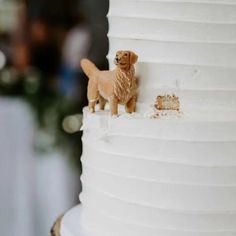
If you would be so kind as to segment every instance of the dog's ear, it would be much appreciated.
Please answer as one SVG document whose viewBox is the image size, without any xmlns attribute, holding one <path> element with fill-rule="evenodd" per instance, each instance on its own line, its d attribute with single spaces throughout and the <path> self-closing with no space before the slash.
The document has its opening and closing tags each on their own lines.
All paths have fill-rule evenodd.
<svg viewBox="0 0 236 236">
<path fill-rule="evenodd" d="M 119 55 L 123 52 L 120 50 L 116 52 L 116 55 Z"/>
<path fill-rule="evenodd" d="M 134 52 L 130 51 L 130 64 L 135 64 L 137 62 L 138 58 L 138 57 Z"/>
</svg>

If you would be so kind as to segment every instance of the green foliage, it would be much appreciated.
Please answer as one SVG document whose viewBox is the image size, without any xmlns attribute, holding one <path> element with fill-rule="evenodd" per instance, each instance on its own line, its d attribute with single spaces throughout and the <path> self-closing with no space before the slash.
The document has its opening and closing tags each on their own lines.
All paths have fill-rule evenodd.
<svg viewBox="0 0 236 236">
<path fill-rule="evenodd" d="M 32 107 L 39 129 L 35 145 L 35 150 L 38 152 L 50 152 L 55 148 L 59 148 L 70 154 L 71 162 L 75 167 L 81 169 L 79 157 L 81 154 L 82 147 L 81 142 L 81 132 L 77 132 L 73 134 L 69 134 L 64 131 L 62 127 L 62 123 L 65 117 L 78 113 L 80 110 L 76 101 L 62 96 L 58 93 L 56 89 L 45 86 L 41 73 L 35 69 L 31 68 L 21 74 L 13 68 L 7 68 L 0 72 L 0 95 L 4 96 L 20 98 L 24 100 Z"/>
</svg>

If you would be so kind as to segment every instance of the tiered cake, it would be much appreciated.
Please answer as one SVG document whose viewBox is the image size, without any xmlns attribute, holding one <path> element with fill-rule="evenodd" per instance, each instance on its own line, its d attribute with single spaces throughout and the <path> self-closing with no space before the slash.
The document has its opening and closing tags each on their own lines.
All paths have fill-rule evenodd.
<svg viewBox="0 0 236 236">
<path fill-rule="evenodd" d="M 236 236 L 236 230 L 236 1 L 232 0 L 111 0 L 108 17 L 110 26 L 109 34 L 110 44 L 109 58 L 113 67 L 112 61 L 116 51 L 120 49 L 131 49 L 139 55 L 139 62 L 137 66 L 140 93 L 138 97 L 137 114 L 131 115 L 122 115 L 117 118 L 110 117 L 108 111 L 98 111 L 93 114 L 84 109 L 83 164 L 83 173 L 82 177 L 83 189 L 80 198 L 82 202 L 82 217 L 80 222 L 84 231 L 90 236 Z M 152 112 L 156 112 L 154 106 L 157 96 L 172 94 L 179 98 L 181 110 L 174 115 L 167 112 L 153 119 Z"/>
</svg>

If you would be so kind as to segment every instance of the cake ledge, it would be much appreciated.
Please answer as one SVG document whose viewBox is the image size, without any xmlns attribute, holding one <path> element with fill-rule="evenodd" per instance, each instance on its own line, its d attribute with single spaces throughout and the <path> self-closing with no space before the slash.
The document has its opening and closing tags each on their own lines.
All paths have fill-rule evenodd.
<svg viewBox="0 0 236 236">
<path fill-rule="evenodd" d="M 214 117 L 206 115 L 202 113 L 198 114 L 198 117 L 193 116 L 193 114 L 185 114 L 178 116 L 171 116 L 167 115 L 160 118 L 153 119 L 140 113 L 126 114 L 122 114 L 117 117 L 111 117 L 108 111 L 98 111 L 95 113 L 90 113 L 86 107 L 84 113 L 82 130 L 86 131 L 89 130 L 93 130 L 95 134 L 102 137 L 107 136 L 116 136 L 143 137 L 147 137 L 162 140 L 202 142 L 236 141 L 236 123 L 235 119 L 230 120 L 223 119 L 224 117 L 216 116 Z"/>
</svg>

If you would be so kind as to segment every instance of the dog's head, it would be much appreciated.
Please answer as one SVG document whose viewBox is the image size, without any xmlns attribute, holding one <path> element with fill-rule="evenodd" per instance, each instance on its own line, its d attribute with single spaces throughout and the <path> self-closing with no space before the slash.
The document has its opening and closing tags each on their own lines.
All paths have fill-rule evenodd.
<svg viewBox="0 0 236 236">
<path fill-rule="evenodd" d="M 118 51 L 116 54 L 116 56 L 114 60 L 114 64 L 118 66 L 120 68 L 124 70 L 129 70 L 131 66 L 137 62 L 138 58 L 138 57 L 134 52 L 130 51 Z"/>
</svg>

